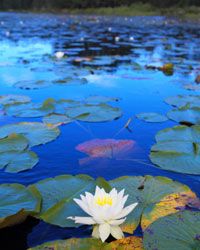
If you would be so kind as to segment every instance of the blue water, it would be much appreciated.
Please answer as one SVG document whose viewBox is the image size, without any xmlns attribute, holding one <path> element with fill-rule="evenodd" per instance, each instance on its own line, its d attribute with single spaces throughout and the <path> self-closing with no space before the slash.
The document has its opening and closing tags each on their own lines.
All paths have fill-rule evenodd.
<svg viewBox="0 0 200 250">
<path fill-rule="evenodd" d="M 184 89 L 182 85 L 194 82 L 195 76 L 199 69 L 200 49 L 197 45 L 200 41 L 200 33 L 199 24 L 161 17 L 97 17 L 39 14 L 0 13 L 0 94 L 19 94 L 30 96 L 35 103 L 50 97 L 57 99 L 65 98 L 70 99 L 83 99 L 91 95 L 99 95 L 119 97 L 120 101 L 114 104 L 123 110 L 123 115 L 120 119 L 106 123 L 71 123 L 60 127 L 61 133 L 58 139 L 45 145 L 34 147 L 33 151 L 38 154 L 40 161 L 32 170 L 15 174 L 0 172 L 0 183 L 20 183 L 28 185 L 42 179 L 63 174 L 77 174 L 82 173 L 97 177 L 102 176 L 108 180 L 124 175 L 159 175 L 166 176 L 186 184 L 199 195 L 199 177 L 165 171 L 153 166 L 148 157 L 151 147 L 154 143 L 155 134 L 162 129 L 173 126 L 177 123 L 170 121 L 162 123 L 147 123 L 136 119 L 134 115 L 143 112 L 156 112 L 164 114 L 172 108 L 164 102 L 165 98 L 172 95 L 192 93 Z M 84 237 L 91 235 L 90 230 L 64 229 L 41 222 L 28 220 L 25 224 L 9 229 L 1 230 L 5 242 L 7 234 L 13 235 L 13 243 L 17 242 L 19 250 L 25 249 L 29 246 L 34 246 L 45 241 L 82 235 Z M 136 141 L 135 149 L 128 159 L 116 160 L 99 160 L 83 166 L 79 165 L 79 159 L 86 157 L 84 153 L 79 152 L 74 148 L 79 144 L 94 138 L 101 138 L 130 139 Z M 42 80 L 51 81 L 64 78 L 76 73 L 80 77 L 84 76 L 88 80 L 88 84 L 69 86 L 53 86 L 36 90 L 23 90 L 12 86 L 17 82 L 25 80 Z M 163 72 L 145 69 L 145 65 L 153 65 L 160 66 L 171 61 L 175 67 L 173 76 L 166 76 Z M 39 118 L 35 119 L 17 118 L 2 116 L 0 120 L 0 125 L 25 121 L 42 121 Z M 76 57 L 98 57 L 95 63 L 73 63 Z M 53 57 L 56 51 L 64 51 L 69 57 L 56 61 Z M 132 132 L 122 128 L 130 117 L 134 118 L 130 125 Z M 139 159 L 146 163 L 133 161 L 129 159 Z M 16 238 L 16 230 L 22 237 Z M 192 71 L 188 66 L 193 66 Z M 115 37 L 119 37 L 118 42 Z"/>
</svg>

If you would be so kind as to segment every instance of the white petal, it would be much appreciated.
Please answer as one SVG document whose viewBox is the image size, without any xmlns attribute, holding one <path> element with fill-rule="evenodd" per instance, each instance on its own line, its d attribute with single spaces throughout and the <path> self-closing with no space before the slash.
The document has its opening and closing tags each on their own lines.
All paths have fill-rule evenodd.
<svg viewBox="0 0 200 250">
<path fill-rule="evenodd" d="M 120 227 L 118 226 L 112 226 L 111 229 L 111 234 L 114 238 L 119 239 L 123 238 L 124 235 Z"/>
<path fill-rule="evenodd" d="M 99 231 L 100 237 L 102 241 L 102 242 L 106 242 L 104 241 L 109 237 L 110 233 L 110 231 L 111 229 L 109 224 L 106 223 L 104 224 L 99 225 Z"/>
<path fill-rule="evenodd" d="M 126 219 L 125 217 L 124 219 L 118 220 L 113 220 L 109 221 L 109 224 L 113 226 L 117 226 L 123 223 Z"/>
<path fill-rule="evenodd" d="M 90 215 L 91 215 L 89 210 L 87 204 L 83 202 L 83 201 L 78 199 L 74 199 L 75 202 L 80 206 L 83 211 Z"/>
<path fill-rule="evenodd" d="M 91 217 L 67 217 L 70 219 L 75 220 L 75 223 L 89 225 L 93 225 L 97 223 L 92 219 L 94 218 Z"/>
<path fill-rule="evenodd" d="M 99 231 L 99 226 L 97 225 L 95 226 L 94 226 L 92 234 L 92 237 L 99 239 L 100 238 Z"/>
<path fill-rule="evenodd" d="M 131 212 L 135 209 L 134 208 L 139 204 L 137 203 L 133 203 L 135 204 L 132 204 L 126 207 L 117 215 L 115 219 L 119 219 L 125 217 Z"/>
</svg>

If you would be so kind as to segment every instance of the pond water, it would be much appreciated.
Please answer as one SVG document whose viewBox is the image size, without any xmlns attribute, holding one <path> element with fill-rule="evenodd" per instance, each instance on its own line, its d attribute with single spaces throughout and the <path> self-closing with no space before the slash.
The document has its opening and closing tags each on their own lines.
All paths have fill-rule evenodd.
<svg viewBox="0 0 200 250">
<path fill-rule="evenodd" d="M 184 84 L 192 84 L 199 69 L 200 53 L 200 29 L 197 23 L 187 22 L 161 17 L 103 17 L 39 14 L 0 13 L 0 95 L 8 94 L 27 95 L 35 102 L 41 102 L 48 98 L 81 100 L 94 95 L 116 97 L 120 100 L 111 104 L 122 109 L 123 115 L 118 119 L 109 122 L 91 123 L 79 121 L 60 126 L 61 134 L 56 140 L 44 145 L 31 148 L 39 156 L 39 163 L 31 170 L 18 173 L 7 173 L 3 170 L 0 171 L 0 183 L 19 183 L 28 185 L 49 177 L 65 174 L 87 174 L 95 178 L 101 176 L 108 180 L 127 175 L 135 176 L 142 175 L 165 176 L 181 182 L 187 185 L 198 194 L 200 194 L 199 187 L 200 177 L 196 175 L 189 175 L 162 170 L 152 164 L 149 158 L 150 149 L 155 142 L 155 136 L 157 132 L 165 128 L 172 127 L 178 124 L 170 120 L 160 123 L 149 123 L 136 119 L 135 115 L 142 112 L 155 112 L 165 115 L 172 107 L 164 102 L 165 98 L 179 94 L 190 94 L 191 92 L 183 88 Z M 7 245 L 7 249 L 22 250 L 50 240 L 68 238 L 76 236 L 86 237 L 92 233 L 86 226 L 80 229 L 64 229 L 33 219 L 28 219 L 25 223 L 8 229 L 1 230 L 1 241 Z M 77 145 L 96 138 L 103 139 L 123 139 L 135 141 L 134 148 L 128 156 L 117 159 L 110 159 L 100 158 L 81 164 L 81 160 L 87 155 L 75 149 Z M 43 118 L 15 118 L 11 116 L 0 116 L 0 125 L 8 124 L 25 121 L 41 121 Z M 16 83 L 25 83 L 25 81 L 45 81 L 48 86 L 38 89 L 24 89 L 17 87 Z M 170 75 L 158 70 L 147 69 L 145 65 L 162 66 L 167 63 L 174 63 L 174 73 Z M 84 84 L 50 84 L 54 81 L 64 79 L 68 77 L 85 78 Z M 61 59 L 55 59 L 54 54 L 59 51 L 64 51 L 67 56 Z M 130 118 L 132 118 L 129 129 L 123 128 Z M 13 246 L 18 248 L 11 248 L 9 240 Z"/>
</svg>

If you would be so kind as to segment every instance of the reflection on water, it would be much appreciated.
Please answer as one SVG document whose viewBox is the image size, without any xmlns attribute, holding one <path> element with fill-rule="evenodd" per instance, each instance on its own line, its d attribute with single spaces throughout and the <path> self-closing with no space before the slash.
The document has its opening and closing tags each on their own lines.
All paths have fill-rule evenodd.
<svg viewBox="0 0 200 250">
<path fill-rule="evenodd" d="M 63 98 L 74 99 L 82 99 L 90 95 L 102 95 L 119 97 L 120 101 L 116 104 L 123 109 L 123 118 L 107 123 L 73 123 L 61 126 L 61 136 L 56 140 L 46 145 L 36 147 L 32 149 L 38 154 L 40 161 L 38 165 L 30 171 L 14 174 L 10 174 L 0 171 L 0 183 L 11 182 L 17 182 L 27 185 L 48 177 L 64 174 L 77 174 L 81 173 L 88 174 L 94 177 L 100 176 L 111 179 L 124 175 L 163 175 L 185 183 L 191 187 L 195 192 L 199 193 L 199 177 L 168 172 L 152 166 L 148 157 L 150 148 L 154 142 L 154 137 L 158 130 L 175 125 L 172 121 L 153 124 L 145 123 L 134 118 L 130 125 L 131 131 L 123 128 L 129 118 L 140 112 L 158 112 L 164 114 L 171 108 L 162 101 L 169 95 L 189 93 L 181 87 L 186 83 L 192 83 L 199 68 L 200 49 L 197 45 L 200 41 L 200 31 L 197 24 L 181 22 L 161 17 L 127 18 L 97 17 L 78 16 L 1 13 L 0 18 L 1 23 L 0 40 L 0 84 L 1 94 L 22 94 L 29 95 L 34 102 L 42 101 L 50 97 L 57 99 Z M 96 138 L 103 139 L 132 140 L 136 142 L 137 148 L 128 157 L 119 160 L 107 158 L 96 159 L 80 165 L 80 159 L 87 157 L 85 153 L 76 150 L 77 145 Z M 36 245 L 44 241 L 68 237 L 68 231 L 41 223 L 29 235 L 28 245 Z M 68 77 L 87 78 L 87 84 L 79 85 L 53 85 L 43 89 L 31 90 L 24 90 L 13 86 L 16 82 L 25 81 L 42 80 L 50 82 Z M 145 65 L 160 66 L 168 62 L 174 63 L 175 71 L 172 76 L 167 76 L 162 71 L 146 70 Z M 0 116 L 0 125 L 22 121 L 37 121 L 42 119 L 28 119 Z M 69 235 L 89 236 L 90 232 L 72 230 Z M 55 59 L 54 54 L 57 50 L 65 52 L 66 57 L 60 60 Z M 49 231 L 53 230 L 54 234 L 44 233 Z M 43 231 L 45 236 L 38 237 Z"/>
</svg>

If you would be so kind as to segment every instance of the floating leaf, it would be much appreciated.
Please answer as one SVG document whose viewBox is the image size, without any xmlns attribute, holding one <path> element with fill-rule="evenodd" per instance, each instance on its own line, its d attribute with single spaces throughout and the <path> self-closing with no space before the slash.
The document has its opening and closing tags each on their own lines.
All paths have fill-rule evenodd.
<svg viewBox="0 0 200 250">
<path fill-rule="evenodd" d="M 59 250 L 81 250 L 85 249 L 90 250 L 116 250 L 114 249 L 121 250 L 143 250 L 142 238 L 133 236 L 132 237 L 128 237 L 123 239 L 117 240 L 110 243 L 102 243 L 100 240 L 96 239 L 89 238 L 81 239 L 72 238 L 67 240 L 59 240 L 51 242 L 48 242 L 36 247 L 28 249 L 31 250 L 54 249 Z"/>
<path fill-rule="evenodd" d="M 200 90 L 200 86 L 198 85 L 189 84 L 185 84 L 183 87 L 188 90 L 195 91 L 196 91 Z"/>
<path fill-rule="evenodd" d="M 168 120 L 169 119 L 165 116 L 157 113 L 139 113 L 141 114 L 137 114 L 136 117 L 139 119 L 143 120 L 147 122 L 163 122 Z"/>
<path fill-rule="evenodd" d="M 11 173 L 16 173 L 30 169 L 32 169 L 38 162 L 38 158 L 36 154 L 34 152 L 30 151 L 7 151 L 9 152 L 0 153 L 0 169 L 6 168 L 5 169 L 5 171 Z"/>
<path fill-rule="evenodd" d="M 176 172 L 192 174 L 199 175 L 200 173 L 200 142 L 199 138 L 200 130 L 200 126 L 194 126 L 190 127 L 182 126 L 178 126 L 169 129 L 165 129 L 159 132 L 156 137 L 157 144 L 156 144 L 151 148 L 151 152 L 150 157 L 151 161 L 158 166 L 163 169 L 172 171 Z"/>
<path fill-rule="evenodd" d="M 187 105 L 189 105 L 191 107 L 196 107 L 200 106 L 200 96 L 194 95 L 179 95 L 175 96 L 169 97 L 165 99 L 165 102 L 173 106 L 180 108 L 185 107 Z"/>
<path fill-rule="evenodd" d="M 22 103 L 27 103 L 31 101 L 31 100 L 28 96 L 20 95 L 3 95 L 1 96 L 0 97 L 0 104 L 5 105 L 11 104 Z"/>
<path fill-rule="evenodd" d="M 4 138 L 12 133 L 22 134 L 23 135 L 29 140 L 29 144 L 31 147 L 34 146 L 47 143 L 51 141 L 56 139 L 59 135 L 60 133 L 59 129 L 49 125 L 48 126 L 42 123 L 36 122 L 20 122 L 22 123 L 10 124 L 0 127 L 0 138 Z"/>
<path fill-rule="evenodd" d="M 51 99 L 47 99 L 46 101 L 41 104 L 30 103 L 24 104 L 9 105 L 5 105 L 4 108 L 7 114 L 11 116 L 22 117 L 39 117 L 47 115 L 53 112 L 54 110 L 54 103 L 55 101 Z"/>
<path fill-rule="evenodd" d="M 51 224 L 57 225 L 63 227 L 77 227 L 81 225 L 75 224 L 73 220 L 67 219 L 67 217 L 72 216 L 84 216 L 85 214 L 81 208 L 75 203 L 73 199 L 78 197 L 86 191 L 94 193 L 97 183 L 95 180 L 88 176 L 84 175 L 73 176 L 69 175 L 65 175 L 63 176 L 58 176 L 54 178 L 50 178 L 39 182 L 33 185 L 33 186 L 37 188 L 40 193 L 42 197 L 42 206 L 41 211 L 39 215 L 39 218 Z M 99 181 L 97 185 L 100 185 Z"/>
<path fill-rule="evenodd" d="M 143 177 L 140 176 L 136 177 L 123 177 L 113 180 L 109 182 L 112 188 L 116 188 L 118 190 L 125 189 L 126 193 L 130 195 L 127 201 L 127 205 L 137 202 L 139 203 L 132 213 L 129 214 L 125 222 L 122 226 L 123 231 L 131 233 L 137 228 L 140 223 L 143 230 L 150 224 L 154 221 L 161 217 L 165 216 L 169 214 L 178 212 L 180 207 L 185 207 L 189 199 L 196 197 L 194 193 L 186 186 L 167 178 L 163 177 L 157 177 L 147 176 Z"/>
<path fill-rule="evenodd" d="M 118 108 L 113 107 L 106 104 L 93 105 L 85 104 L 86 105 L 77 106 L 69 108 L 66 109 L 66 113 L 65 114 L 69 117 L 78 120 L 88 122 L 102 122 L 111 121 L 120 117 L 121 117 L 122 113 L 120 109 Z"/>
<path fill-rule="evenodd" d="M 69 118 L 65 115 L 59 114 L 51 114 L 47 116 L 46 115 L 43 119 L 43 122 L 47 124 L 52 124 L 56 126 L 59 126 L 63 124 L 67 124 L 72 122 L 73 120 Z"/>
<path fill-rule="evenodd" d="M 156 221 L 148 227 L 144 234 L 144 243 L 145 249 L 152 250 L 156 249 L 160 250 L 165 249 L 188 250 L 195 249 L 200 249 L 200 236 L 199 232 L 200 226 L 200 212 L 183 211 L 178 213 L 161 218 Z"/>
<path fill-rule="evenodd" d="M 2 139 L 0 139 L 0 153 L 8 151 L 21 151 L 25 150 L 28 146 L 28 142 L 27 138 L 22 135 L 18 134 L 11 134 L 6 137 Z"/>
<path fill-rule="evenodd" d="M 169 119 L 173 120 L 180 123 L 188 125 L 192 125 L 195 124 L 200 125 L 200 109 L 199 107 L 195 107 L 191 108 L 186 106 L 181 108 L 169 111 L 167 115 Z"/>
<path fill-rule="evenodd" d="M 119 98 L 114 97 L 98 96 L 90 96 L 85 99 L 85 103 L 90 104 L 95 104 L 104 103 L 111 102 L 115 102 L 119 101 Z"/>
<path fill-rule="evenodd" d="M 54 84 L 61 85 L 83 85 L 88 83 L 87 79 L 85 78 L 74 78 L 68 77 L 66 78 L 54 81 L 53 82 Z"/>
<path fill-rule="evenodd" d="M 35 188 L 30 188 L 28 190 L 25 186 L 18 184 L 4 184 L 0 185 L 0 228 L 2 228 L 16 224 L 17 224 L 23 221 L 29 214 L 33 215 L 39 212 L 40 210 L 41 198 L 38 192 Z"/>
<path fill-rule="evenodd" d="M 52 85 L 51 82 L 50 82 L 43 80 L 38 80 L 33 81 L 21 81 L 14 84 L 14 87 L 26 90 L 31 90 L 44 88 L 48 87 Z"/>
</svg>

